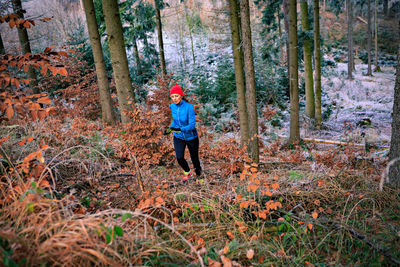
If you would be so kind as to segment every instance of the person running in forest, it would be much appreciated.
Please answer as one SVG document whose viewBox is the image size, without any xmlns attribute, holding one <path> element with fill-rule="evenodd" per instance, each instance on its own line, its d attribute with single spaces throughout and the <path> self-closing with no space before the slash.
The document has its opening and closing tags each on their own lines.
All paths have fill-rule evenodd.
<svg viewBox="0 0 400 267">
<path fill-rule="evenodd" d="M 177 83 L 170 89 L 170 96 L 172 100 L 170 107 L 172 114 L 172 122 L 169 128 L 164 133 L 167 134 L 173 132 L 174 147 L 177 160 L 184 172 L 182 183 L 186 184 L 189 179 L 194 179 L 200 177 L 202 171 L 199 159 L 199 140 L 197 131 L 195 125 L 195 113 L 193 105 L 186 101 L 184 97 L 182 88 Z M 196 177 L 192 173 L 188 164 L 184 157 L 184 154 L 186 146 L 188 147 L 191 159 L 194 166 Z"/>
</svg>

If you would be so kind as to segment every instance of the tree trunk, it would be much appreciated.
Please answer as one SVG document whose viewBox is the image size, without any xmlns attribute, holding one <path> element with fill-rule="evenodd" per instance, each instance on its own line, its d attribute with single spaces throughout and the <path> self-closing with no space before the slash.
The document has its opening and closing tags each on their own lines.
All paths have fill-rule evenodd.
<svg viewBox="0 0 400 267">
<path fill-rule="evenodd" d="M 394 91 L 394 98 L 392 118 L 392 128 L 391 143 L 389 157 L 389 161 L 395 161 L 395 162 L 390 169 L 389 174 L 389 184 L 394 187 L 400 188 L 400 44 L 398 48 L 397 60 L 397 64 L 396 79 Z"/>
<path fill-rule="evenodd" d="M 0 55 L 4 55 L 6 53 L 5 50 L 1 34 L 0 35 Z"/>
<path fill-rule="evenodd" d="M 389 14 L 388 9 L 389 11 L 388 6 L 388 0 L 383 0 L 383 12 L 385 17 L 388 17 L 388 12 Z"/>
<path fill-rule="evenodd" d="M 297 45 L 297 0 L 289 0 L 289 47 L 290 55 L 289 59 L 290 73 L 289 79 L 290 83 L 290 128 L 289 143 L 300 142 L 299 117 L 299 103 L 298 80 L 298 61 L 297 54 L 298 56 Z"/>
<path fill-rule="evenodd" d="M 368 51 L 368 69 L 367 74 L 368 76 L 372 76 L 371 57 L 372 36 L 371 29 L 371 11 L 370 4 L 371 0 L 367 0 L 368 12 L 367 16 L 368 18 L 367 29 L 367 33 Z"/>
<path fill-rule="evenodd" d="M 348 79 L 351 80 L 353 79 L 352 72 L 354 67 L 353 66 L 354 59 L 353 54 L 353 29 L 352 13 L 352 5 L 351 0 L 346 0 L 347 12 L 348 33 Z"/>
<path fill-rule="evenodd" d="M 244 60 L 246 79 L 246 99 L 248 115 L 249 125 L 249 151 L 250 157 L 253 162 L 259 162 L 259 156 L 258 133 L 258 119 L 256 97 L 255 76 L 253 59 L 252 44 L 250 17 L 249 0 L 240 0 L 241 24 L 243 42 L 244 56 Z"/>
<path fill-rule="evenodd" d="M 314 0 L 314 40 L 315 74 L 315 79 L 314 77 L 315 83 L 315 110 L 316 126 L 319 130 L 321 127 L 322 121 L 321 98 L 321 60 L 320 37 L 320 30 L 319 7 L 319 0 Z"/>
<path fill-rule="evenodd" d="M 286 61 L 288 73 L 288 77 L 290 77 L 290 67 L 289 63 L 290 59 L 289 38 L 288 36 L 289 32 L 289 17 L 288 0 L 283 0 L 282 4 L 282 8 L 284 16 L 284 23 L 286 35 L 287 37 L 286 41 L 286 45 L 287 63 Z M 286 91 L 286 96 L 290 96 L 290 84 L 289 82 L 289 86 Z"/>
<path fill-rule="evenodd" d="M 28 36 L 27 29 L 24 27 L 21 28 L 17 27 L 18 35 L 22 53 L 23 54 L 31 53 L 30 41 Z M 37 85 L 37 78 L 36 73 L 33 67 L 29 67 L 28 72 L 28 78 L 33 80 L 30 83 L 30 87 L 32 87 L 35 94 L 40 93 L 40 90 Z M 21 0 L 12 0 L 13 8 L 14 13 L 18 15 L 20 19 L 24 19 L 23 11 L 22 7 Z"/>
<path fill-rule="evenodd" d="M 118 0 L 102 0 L 104 17 L 106 25 L 106 29 L 109 45 L 110 53 L 115 80 L 122 123 L 126 124 L 129 120 L 129 116 L 125 112 L 132 110 L 132 106 L 129 104 L 129 100 L 135 102 L 132 86 L 128 65 L 121 22 L 118 4 Z"/>
<path fill-rule="evenodd" d="M 160 58 L 161 72 L 165 75 L 167 74 L 166 69 L 166 65 L 164 53 L 164 48 L 162 32 L 162 26 L 160 10 L 159 5 L 159 1 L 156 0 L 155 2 L 156 14 L 156 23 L 158 39 L 159 48 Z"/>
<path fill-rule="evenodd" d="M 311 43 L 311 39 L 307 34 L 303 34 L 304 38 L 303 43 L 304 58 L 305 80 L 306 108 L 305 106 L 306 111 L 306 115 L 310 118 L 315 119 L 315 100 L 314 96 L 313 73 L 312 66 Z M 306 0 L 301 0 L 301 16 L 303 33 L 309 31 L 310 29 L 308 18 L 308 4 Z"/>
<path fill-rule="evenodd" d="M 186 2 L 184 2 L 184 7 L 185 19 L 188 26 L 189 37 L 191 42 L 191 48 L 193 64 L 196 64 L 195 54 L 194 49 L 193 32 L 192 33 L 193 27 L 193 22 L 191 16 L 188 15 L 187 10 Z"/>
<path fill-rule="evenodd" d="M 279 37 L 280 43 L 279 41 L 280 55 L 280 61 L 281 65 L 283 64 L 284 60 L 284 49 L 282 43 L 282 31 L 281 22 L 280 13 L 278 10 L 277 14 L 277 18 L 278 28 Z"/>
<path fill-rule="evenodd" d="M 112 102 L 105 65 L 104 58 L 102 50 L 101 41 L 96 20 L 95 10 L 94 7 L 93 0 L 83 0 L 84 10 L 85 12 L 89 35 L 92 47 L 93 54 L 96 71 L 98 87 L 99 87 L 100 100 L 102 112 L 102 117 L 104 121 L 108 124 L 115 124 L 115 118 L 114 113 L 112 107 Z"/>
<path fill-rule="evenodd" d="M 373 71 L 377 72 L 381 71 L 378 62 L 378 17 L 377 12 L 378 8 L 377 4 L 377 0 L 375 0 L 375 8 L 374 21 L 375 27 L 374 25 L 375 33 L 375 37 L 374 41 L 375 45 L 375 70 Z"/>
<path fill-rule="evenodd" d="M 236 83 L 237 99 L 237 103 L 239 114 L 240 131 L 241 139 L 241 145 L 243 146 L 248 144 L 249 138 L 249 134 L 248 115 L 246 105 L 245 85 L 243 69 L 243 52 L 241 48 L 240 25 L 240 21 L 239 8 L 237 0 L 229 0 L 230 13 L 230 17 L 232 37 L 232 46 L 234 62 L 235 77 Z"/>
<path fill-rule="evenodd" d="M 133 50 L 136 63 L 137 71 L 137 75 L 139 78 L 142 74 L 142 71 L 140 59 L 139 54 L 137 43 L 137 41 L 136 37 L 133 37 Z"/>
</svg>

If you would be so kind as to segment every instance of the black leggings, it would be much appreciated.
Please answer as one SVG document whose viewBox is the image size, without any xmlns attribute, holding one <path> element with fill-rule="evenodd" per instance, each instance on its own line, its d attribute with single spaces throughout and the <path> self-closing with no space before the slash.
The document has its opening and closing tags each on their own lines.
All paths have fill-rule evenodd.
<svg viewBox="0 0 400 267">
<path fill-rule="evenodd" d="M 187 146 L 189 150 L 191 159 L 195 169 L 196 175 L 200 175 L 201 173 L 201 167 L 199 159 L 198 150 L 199 152 L 199 140 L 198 138 L 192 139 L 194 140 L 187 141 L 174 137 L 174 146 L 177 160 L 179 164 L 183 169 L 185 172 L 189 172 L 190 170 L 189 166 L 187 162 L 184 157 L 185 147 Z"/>
</svg>

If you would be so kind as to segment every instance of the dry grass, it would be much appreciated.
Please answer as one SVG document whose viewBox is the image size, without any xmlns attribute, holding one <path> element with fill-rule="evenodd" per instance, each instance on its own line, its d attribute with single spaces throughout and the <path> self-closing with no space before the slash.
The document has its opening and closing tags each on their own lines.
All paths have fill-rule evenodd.
<svg viewBox="0 0 400 267">
<path fill-rule="evenodd" d="M 377 189 L 380 171 L 371 173 L 368 166 L 356 169 L 351 163 L 339 162 L 337 155 L 323 155 L 331 165 L 312 162 L 283 162 L 278 160 L 273 163 L 261 165 L 255 174 L 249 173 L 244 177 L 237 173 L 236 158 L 220 159 L 216 162 L 206 162 L 205 182 L 182 187 L 174 181 L 179 179 L 179 170 L 175 168 L 151 168 L 141 170 L 145 184 L 146 192 L 140 192 L 132 172 L 135 168 L 110 157 L 96 140 L 80 144 L 72 137 L 63 136 L 63 142 L 72 146 L 53 147 L 46 155 L 47 168 L 36 178 L 24 174 L 20 180 L 14 172 L 2 172 L 0 191 L 2 201 L 0 208 L 0 239 L 3 251 L 12 251 L 10 258 L 16 262 L 25 258 L 27 266 L 37 266 L 42 264 L 58 266 L 100 266 L 163 265 L 172 264 L 202 266 L 215 261 L 241 265 L 304 265 L 308 262 L 313 264 L 346 265 L 358 262 L 354 257 L 365 257 L 365 262 L 391 264 L 390 257 L 398 248 L 396 236 L 399 230 L 399 218 L 395 215 L 400 206 L 399 192 L 386 188 L 381 193 Z M 352 229 L 388 249 L 393 253 L 380 258 L 382 251 L 370 248 L 351 234 Z M 270 210 L 263 219 L 257 215 L 270 200 L 282 202 L 282 208 Z M 12 146 L 13 140 L 3 145 L 9 153 L 18 150 L 18 158 L 31 152 L 32 148 Z M 279 184 L 279 188 L 271 190 L 271 196 L 262 195 L 263 185 Z M 290 150 L 281 150 L 277 159 L 292 159 Z M 254 201 L 249 207 L 242 207 L 243 201 Z M 220 144 L 215 144 L 219 154 L 225 150 Z M 246 256 L 250 248 L 255 254 L 254 258 Z M 131 174 L 126 176 L 106 176 L 120 173 Z M 22 134 L 32 134 L 32 130 L 26 128 Z M 250 186 L 258 184 L 262 187 L 253 190 Z M 40 181 L 55 181 L 48 186 Z M 352 152 L 344 151 L 349 159 Z M 55 143 L 51 136 L 43 136 Z M 378 170 L 384 165 L 377 162 Z M 211 159 L 213 151 L 207 151 Z M 229 170 L 226 166 L 236 166 Z M 317 151 L 322 157 L 323 151 Z"/>
</svg>

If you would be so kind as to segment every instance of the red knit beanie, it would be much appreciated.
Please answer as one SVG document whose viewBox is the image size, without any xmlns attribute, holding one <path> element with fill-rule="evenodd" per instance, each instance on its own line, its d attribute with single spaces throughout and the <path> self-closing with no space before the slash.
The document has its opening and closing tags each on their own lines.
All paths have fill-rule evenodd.
<svg viewBox="0 0 400 267">
<path fill-rule="evenodd" d="M 171 89 L 170 91 L 170 95 L 175 94 L 179 94 L 179 95 L 183 96 L 183 91 L 181 87 L 176 83 Z"/>
</svg>

